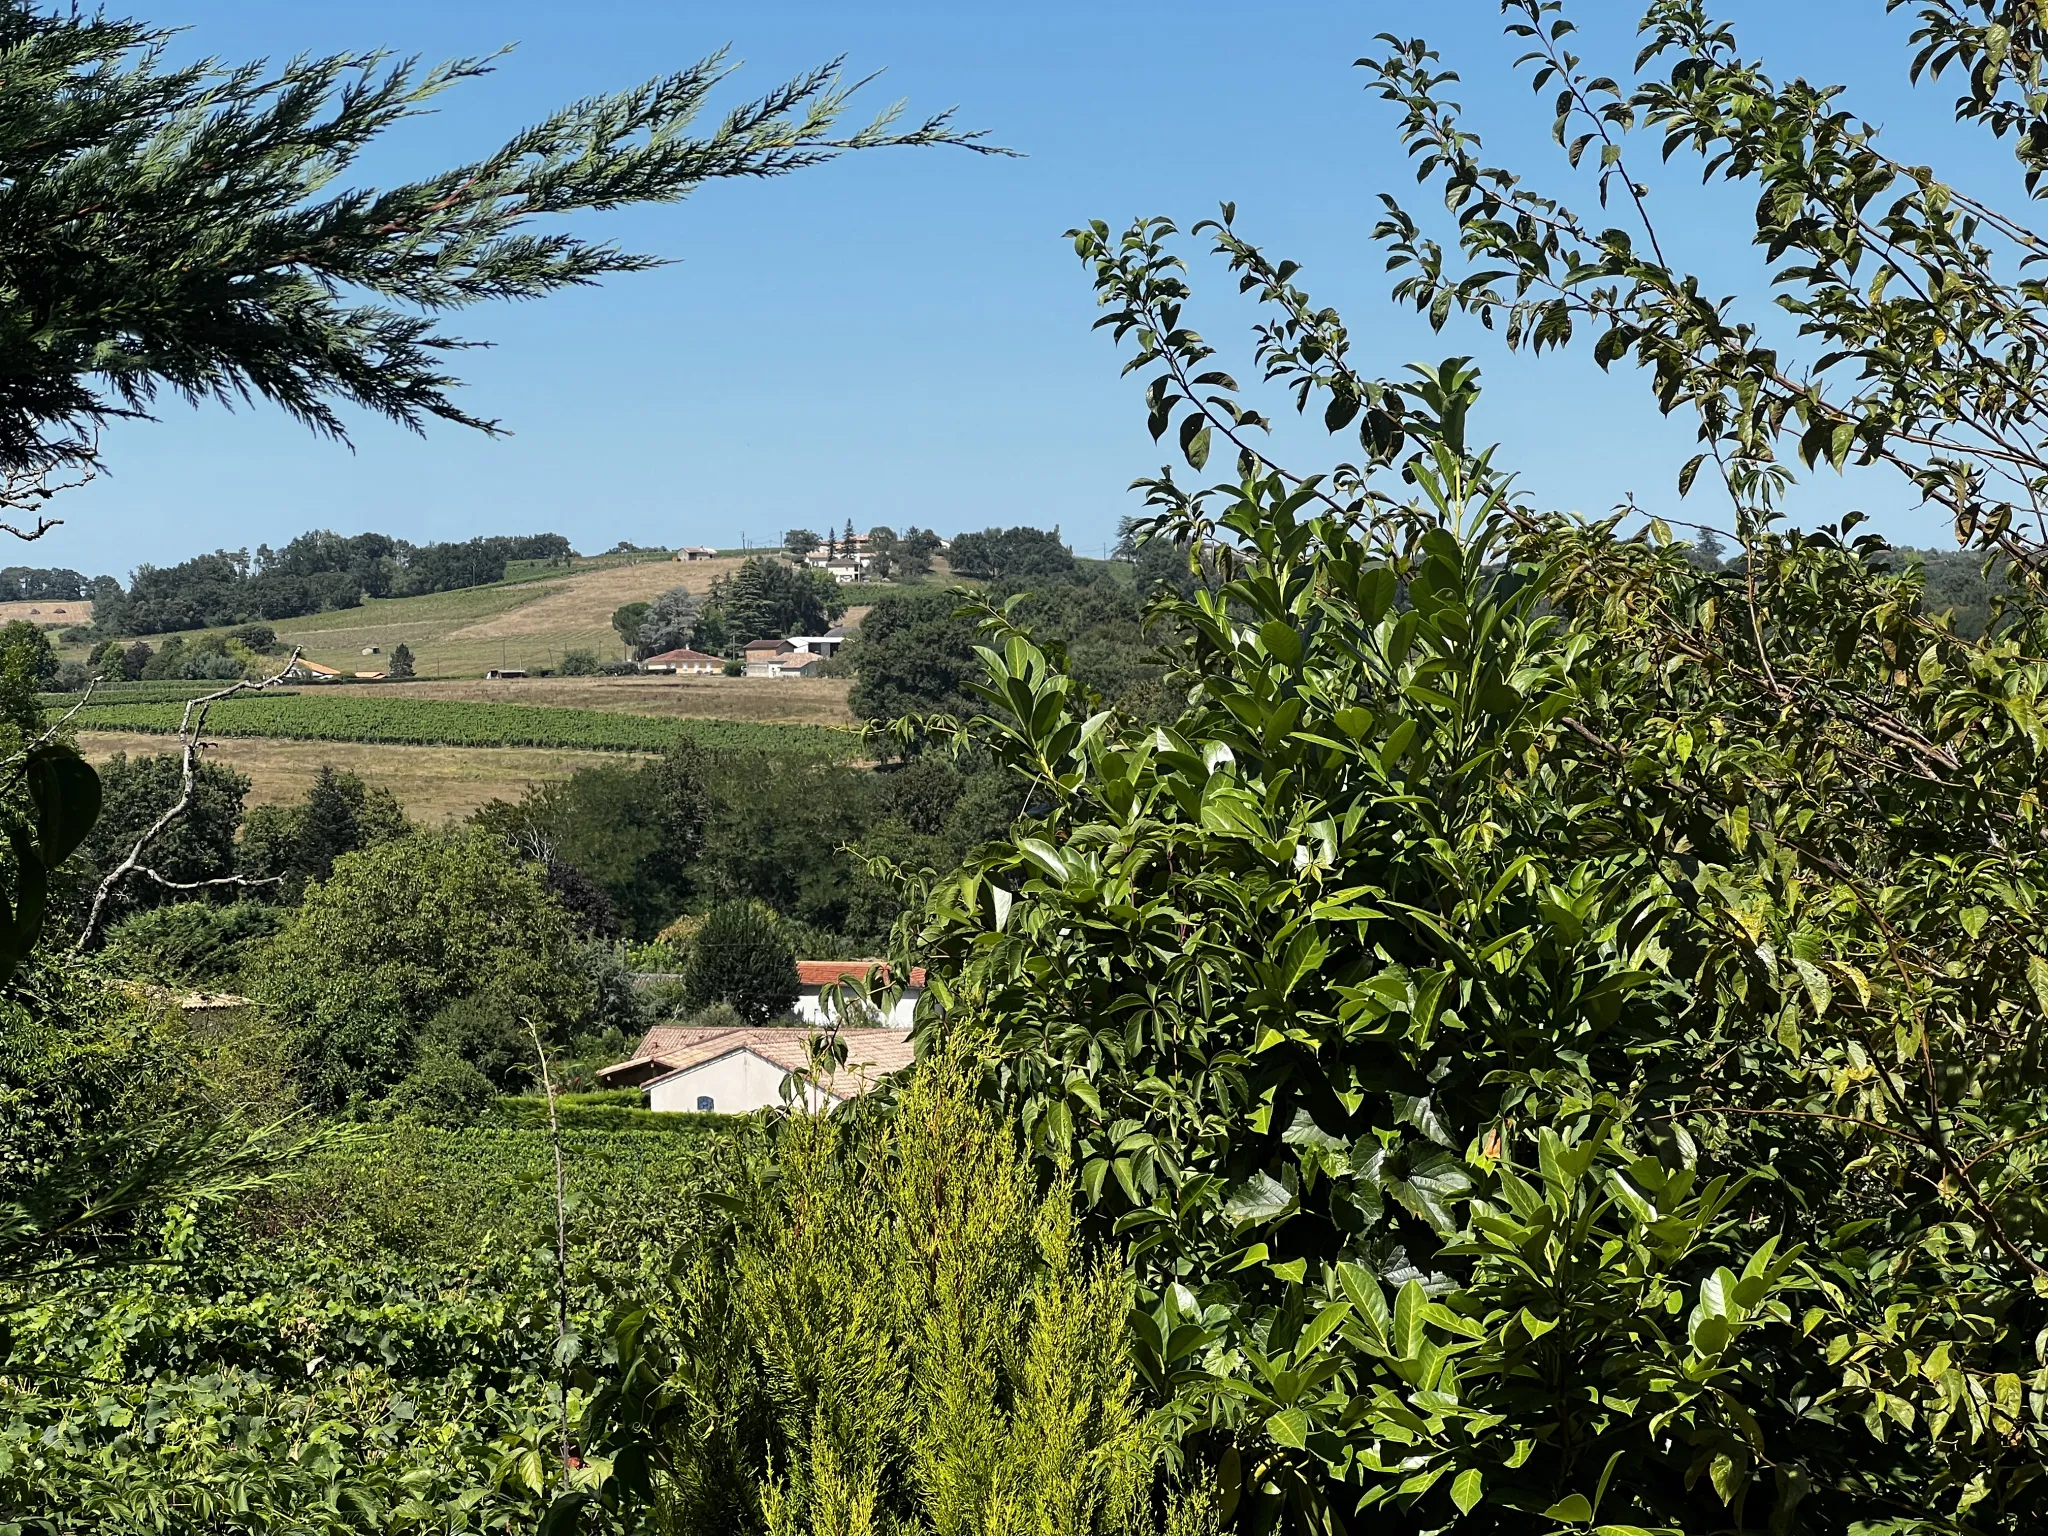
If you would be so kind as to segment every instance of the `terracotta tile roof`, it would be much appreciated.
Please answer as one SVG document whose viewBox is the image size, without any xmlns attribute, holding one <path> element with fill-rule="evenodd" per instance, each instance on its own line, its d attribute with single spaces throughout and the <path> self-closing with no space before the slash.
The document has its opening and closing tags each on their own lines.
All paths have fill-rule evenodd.
<svg viewBox="0 0 2048 1536">
<path fill-rule="evenodd" d="M 631 1057 L 600 1069 L 598 1075 L 603 1080 L 648 1064 L 667 1065 L 680 1053 L 705 1041 L 738 1032 L 732 1027 L 707 1027 L 672 1025 L 655 1025 L 647 1031 Z"/>
<path fill-rule="evenodd" d="M 641 665 L 651 665 L 657 663 L 703 662 L 722 663 L 723 658 L 691 648 L 686 647 L 668 651 L 645 658 Z"/>
<path fill-rule="evenodd" d="M 796 962 L 800 984 L 809 987 L 823 987 L 837 984 L 843 981 L 858 983 L 870 970 L 879 968 L 882 973 L 881 980 L 885 985 L 889 982 L 890 968 L 886 962 L 878 958 L 846 961 L 826 961 L 800 960 Z M 916 988 L 924 987 L 926 975 L 924 967 L 914 967 L 910 973 L 909 986 Z"/>
<path fill-rule="evenodd" d="M 711 1032 L 715 1035 L 662 1058 L 672 1070 L 663 1077 L 650 1080 L 648 1086 L 743 1050 L 787 1072 L 806 1071 L 811 1065 L 811 1043 L 820 1033 L 812 1029 L 768 1026 Z M 843 1100 L 862 1094 L 882 1077 L 911 1065 L 915 1050 L 906 1032 L 892 1029 L 841 1030 L 837 1037 L 847 1045 L 847 1063 L 819 1079 L 821 1088 L 832 1097 Z"/>
</svg>

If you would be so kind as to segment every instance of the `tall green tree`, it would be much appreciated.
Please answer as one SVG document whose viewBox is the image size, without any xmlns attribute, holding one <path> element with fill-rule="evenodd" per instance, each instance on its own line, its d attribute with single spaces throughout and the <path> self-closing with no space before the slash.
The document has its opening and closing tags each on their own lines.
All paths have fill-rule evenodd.
<svg viewBox="0 0 2048 1536">
<path fill-rule="evenodd" d="M 93 462 L 95 428 L 146 411 L 163 391 L 190 400 L 264 399 L 326 435 L 345 436 L 344 411 L 362 409 L 416 428 L 435 418 L 493 430 L 456 402 L 445 356 L 462 342 L 434 318 L 485 300 L 533 296 L 655 263 L 571 233 L 533 233 L 534 220 L 633 203 L 675 201 L 709 180 L 782 175 L 854 150 L 887 145 L 983 145 L 941 115 L 899 131 L 893 110 L 848 133 L 837 128 L 853 88 L 828 64 L 731 110 L 703 135 L 689 131 L 728 69 L 717 56 L 621 93 L 593 97 L 554 114 L 480 160 L 386 190 L 327 191 L 385 133 L 450 87 L 488 72 L 488 61 L 461 60 L 426 70 L 368 53 L 296 59 L 278 68 L 167 63 L 168 31 L 145 23 L 6 0 L 0 6 L 0 45 L 10 62 L 0 109 L 0 180 L 9 188 L 2 263 L 13 276 L 0 305 L 0 468 L 26 473 Z"/>
<path fill-rule="evenodd" d="M 572 1026 L 591 1002 L 589 984 L 574 961 L 575 937 L 568 914 L 549 896 L 537 871 L 517 858 L 501 838 L 469 830 L 448 834 L 417 833 L 341 857 L 255 964 L 258 999 L 288 1033 L 293 1071 L 307 1102 L 327 1109 L 381 1096 L 413 1069 L 425 1024 L 454 1002 L 475 997 L 504 1019 L 532 1018 L 546 1039 Z"/>
<path fill-rule="evenodd" d="M 176 887 L 220 880 L 236 873 L 236 844 L 251 780 L 226 764 L 196 762 L 190 805 L 150 845 L 147 863 L 157 876 L 133 875 L 119 885 L 109 898 L 107 920 L 191 897 Z M 168 753 L 133 758 L 119 752 L 99 769 L 104 807 L 83 848 L 94 870 L 103 875 L 123 861 L 144 833 L 177 804 L 184 787 L 183 755 Z"/>
<path fill-rule="evenodd" d="M 795 957 L 770 911 L 752 900 L 734 900 L 713 907 L 695 936 L 682 981 L 686 1005 L 694 1012 L 722 1003 L 731 1006 L 746 1023 L 761 1024 L 791 1011 L 800 991 Z"/>
<path fill-rule="evenodd" d="M 327 879 L 340 856 L 403 836 L 412 829 L 392 792 L 369 784 L 359 775 L 324 764 L 297 806 L 261 806 L 248 813 L 240 838 L 239 863 L 243 873 L 258 879 L 282 878 L 276 894 L 287 903 L 297 903 L 308 883 Z"/>
<path fill-rule="evenodd" d="M 1634 86 L 1585 68 L 1555 4 L 1507 6 L 1535 83 L 1558 102 L 1560 139 L 1617 218 L 1646 208 L 1625 141 L 1635 129 L 1758 191 L 1755 237 L 1817 351 L 1805 367 L 1667 257 L 1660 232 L 1581 225 L 1560 200 L 1480 158 L 1430 50 L 1397 40 L 1370 67 L 1453 225 L 1450 244 L 1394 206 L 1383 227 L 1406 298 L 1446 326 L 1464 308 L 1529 347 L 1592 339 L 1600 362 L 1641 361 L 1664 406 L 1696 412 L 1704 451 L 1676 479 L 1725 497 L 1735 558 L 1710 568 L 1660 520 L 1585 522 L 1534 507 L 1477 437 L 1477 373 L 1460 357 L 1389 379 L 1366 371 L 1343 320 L 1225 217 L 1200 231 L 1263 309 L 1252 369 L 1345 440 L 1332 466 L 1280 463 L 1261 413 L 1199 332 L 1170 222 L 1075 231 L 1113 332 L 1146 382 L 1151 431 L 1217 484 L 1151 480 L 1148 534 L 1221 555 L 1218 590 L 1161 596 L 1189 706 L 1164 730 L 1126 720 L 999 611 L 987 615 L 984 740 L 1028 787 L 1027 822 L 938 888 L 924 934 L 954 1033 L 979 1023 L 1001 1048 L 988 1086 L 1017 1109 L 1049 1164 L 1074 1167 L 1095 1220 L 1133 1241 L 1145 1296 L 1138 1357 L 1245 1529 L 1338 1530 L 1354 1518 L 1429 1530 L 2011 1534 L 2040 1526 L 2048 1444 L 2038 1339 L 2048 1322 L 2039 1057 L 2048 1024 L 2048 967 L 2036 920 L 2048 874 L 2034 813 L 2046 781 L 2044 541 L 2025 520 L 2040 446 L 2030 379 L 2042 320 L 2019 224 L 1884 156 L 1832 92 L 1766 75 L 1693 3 L 1654 4 Z M 1855 459 L 1897 469 L 2012 571 L 2000 631 L 1974 640 L 1928 609 L 1923 574 L 1845 517 L 1811 532 L 1786 527 L 1777 507 L 1793 478 Z M 2031 13 L 1927 4 L 1920 65 L 1973 71 L 1960 115 L 2018 132 L 2034 120 L 2008 60 L 2040 57 Z"/>
<path fill-rule="evenodd" d="M 757 556 L 745 560 L 738 569 L 714 582 L 706 598 L 705 617 L 708 623 L 714 617 L 725 645 L 738 646 L 755 639 L 821 632 L 832 619 L 845 611 L 846 604 L 832 578 L 825 572 L 796 567 L 767 557 Z"/>
</svg>

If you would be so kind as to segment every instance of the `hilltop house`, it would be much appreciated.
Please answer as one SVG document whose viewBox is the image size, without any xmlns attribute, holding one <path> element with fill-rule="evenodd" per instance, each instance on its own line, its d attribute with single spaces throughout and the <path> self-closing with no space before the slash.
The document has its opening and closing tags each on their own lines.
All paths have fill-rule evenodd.
<svg viewBox="0 0 2048 1536">
<path fill-rule="evenodd" d="M 715 675 L 723 671 L 724 659 L 715 655 L 686 647 L 665 652 L 643 659 L 639 668 L 646 673 Z"/>
<path fill-rule="evenodd" d="M 676 551 L 674 559 L 680 562 L 695 562 L 711 560 L 717 558 L 718 552 L 715 548 L 706 546 L 686 546 Z"/>
</svg>

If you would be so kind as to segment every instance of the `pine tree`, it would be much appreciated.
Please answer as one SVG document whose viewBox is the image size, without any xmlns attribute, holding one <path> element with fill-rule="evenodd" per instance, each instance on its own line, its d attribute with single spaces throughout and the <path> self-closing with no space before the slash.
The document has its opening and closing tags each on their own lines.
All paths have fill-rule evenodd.
<svg viewBox="0 0 2048 1536">
<path fill-rule="evenodd" d="M 386 190 L 329 191 L 376 138 L 450 87 L 489 72 L 488 60 L 461 59 L 428 70 L 372 52 L 228 68 L 212 61 L 166 68 L 171 30 L 83 11 L 44 12 L 31 0 L 0 0 L 0 185 L 7 187 L 8 217 L 0 223 L 0 357 L 0 467 L 19 506 L 36 474 L 94 463 L 98 427 L 144 413 L 163 392 L 192 401 L 262 398 L 327 436 L 345 437 L 345 411 L 359 408 L 417 429 L 433 418 L 495 430 L 456 403 L 446 355 L 466 343 L 439 327 L 437 315 L 486 300 L 530 297 L 658 263 L 573 234 L 531 232 L 535 217 L 679 199 L 708 180 L 782 175 L 863 147 L 946 144 L 989 150 L 941 114 L 899 131 L 892 108 L 854 132 L 834 135 L 853 90 L 834 64 L 810 71 L 735 109 L 698 137 L 687 131 L 729 69 L 718 55 L 633 89 L 568 105 L 482 160 Z"/>
<path fill-rule="evenodd" d="M 780 932 L 772 914 L 753 901 L 733 901 L 712 909 L 700 930 L 683 979 L 686 1006 L 693 1012 L 720 1002 L 730 1004 L 747 1023 L 761 1023 L 790 1011 L 797 999 L 799 984 L 793 951 Z"/>
<path fill-rule="evenodd" d="M 413 654 L 407 645 L 401 643 L 396 646 L 391 654 L 388 676 L 393 679 L 412 679 L 415 675 L 415 662 Z"/>
</svg>

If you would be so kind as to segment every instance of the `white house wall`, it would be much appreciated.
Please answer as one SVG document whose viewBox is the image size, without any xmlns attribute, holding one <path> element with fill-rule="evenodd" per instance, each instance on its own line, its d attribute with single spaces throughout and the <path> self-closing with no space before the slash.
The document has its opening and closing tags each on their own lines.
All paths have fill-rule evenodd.
<svg viewBox="0 0 2048 1536">
<path fill-rule="evenodd" d="M 714 1113 L 741 1114 L 782 1105 L 780 1090 L 786 1071 L 748 1050 L 738 1049 L 728 1054 L 670 1076 L 649 1086 L 649 1108 L 657 1112 L 697 1112 L 699 1097 L 710 1097 Z M 814 1088 L 806 1090 L 806 1107 L 814 1110 L 835 1101 Z"/>
<path fill-rule="evenodd" d="M 829 1015 L 823 1003 L 823 987 L 803 986 L 793 1011 L 802 1022 L 817 1028 L 829 1027 L 835 1022 Z M 905 990 L 885 1016 L 871 1018 L 865 1022 L 871 1027 L 887 1027 L 908 1029 L 912 1026 L 917 999 L 921 989 L 912 988 Z"/>
</svg>

